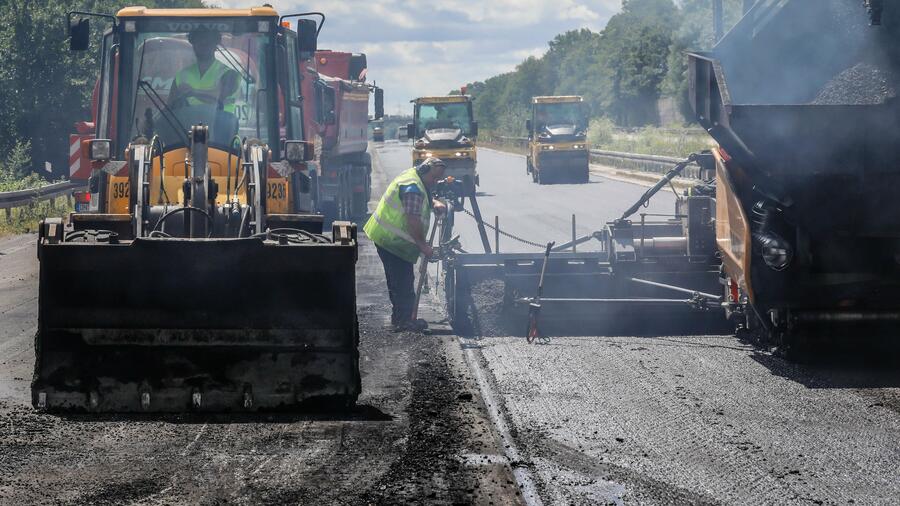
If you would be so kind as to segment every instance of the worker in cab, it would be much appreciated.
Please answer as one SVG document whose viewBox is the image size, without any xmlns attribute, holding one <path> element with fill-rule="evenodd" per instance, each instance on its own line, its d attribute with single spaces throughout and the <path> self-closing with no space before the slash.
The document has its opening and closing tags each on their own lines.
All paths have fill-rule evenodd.
<svg viewBox="0 0 900 506">
<path fill-rule="evenodd" d="M 240 74 L 215 58 L 215 53 L 221 41 L 221 35 L 218 31 L 202 29 L 189 32 L 188 39 L 192 46 L 197 62 L 182 69 L 176 74 L 167 102 L 172 109 L 187 106 L 216 105 L 216 109 L 235 115 L 236 103 L 239 93 Z"/>
<path fill-rule="evenodd" d="M 425 331 L 428 324 L 423 320 L 412 318 L 415 303 L 414 278 L 414 266 L 419 257 L 432 258 L 433 249 L 426 239 L 432 213 L 441 214 L 446 213 L 446 205 L 431 197 L 431 190 L 443 177 L 446 164 L 438 158 L 429 157 L 417 166 L 402 173 L 391 182 L 364 228 L 365 233 L 373 241 L 384 268 L 392 310 L 391 323 L 397 331 Z"/>
</svg>

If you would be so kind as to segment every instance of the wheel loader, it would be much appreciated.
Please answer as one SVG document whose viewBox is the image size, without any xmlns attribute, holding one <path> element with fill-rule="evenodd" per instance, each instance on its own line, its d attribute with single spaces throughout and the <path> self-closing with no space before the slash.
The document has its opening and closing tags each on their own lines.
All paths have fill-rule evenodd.
<svg viewBox="0 0 900 506">
<path fill-rule="evenodd" d="M 67 15 L 71 50 L 85 50 L 91 45 L 91 19 L 111 25 L 102 36 L 94 138 L 81 143 L 92 170 L 86 187 L 76 199 L 81 205 L 67 220 L 45 219 L 40 226 L 38 253 L 40 263 L 39 314 L 32 396 L 34 407 L 46 411 L 129 412 L 244 411 L 351 406 L 360 392 L 357 319 L 355 301 L 356 227 L 348 222 L 338 222 L 324 235 L 321 215 L 310 214 L 310 177 L 306 162 L 315 154 L 303 131 L 303 105 L 299 80 L 301 55 L 315 53 L 319 24 L 303 15 L 281 16 L 269 6 L 246 9 L 152 9 L 128 6 L 113 16 L 74 12 Z M 296 31 L 290 28 L 292 18 L 298 18 Z"/>
</svg>

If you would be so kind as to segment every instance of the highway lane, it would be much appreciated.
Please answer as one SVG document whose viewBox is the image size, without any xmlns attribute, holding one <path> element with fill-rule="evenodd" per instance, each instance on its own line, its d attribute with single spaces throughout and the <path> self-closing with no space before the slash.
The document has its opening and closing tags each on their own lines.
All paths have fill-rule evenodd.
<svg viewBox="0 0 900 506">
<path fill-rule="evenodd" d="M 554 337 L 547 345 L 527 345 L 521 337 L 460 338 L 461 345 L 476 356 L 498 397 L 524 465 L 535 475 L 545 504 L 895 504 L 900 493 L 900 377 L 896 364 L 872 365 L 849 355 L 855 365 L 804 365 L 788 363 L 765 349 L 731 336 L 640 336 Z M 645 188 L 592 175 L 592 185 L 536 186 L 524 175 L 524 157 L 480 148 L 481 204 L 488 221 L 498 213 L 502 228 L 539 242 L 568 238 L 571 212 L 579 215 L 579 234 L 588 232 L 627 208 Z M 388 174 L 395 174 L 409 166 L 409 145 L 387 144 L 378 151 Z M 458 228 L 468 249 L 478 251 L 479 240 L 471 221 L 463 217 Z M 647 212 L 671 212 L 671 194 L 661 194 Z M 501 241 L 501 251 L 535 251 L 529 248 Z"/>
<path fill-rule="evenodd" d="M 592 173 L 590 184 L 569 184 L 537 185 L 525 171 L 525 156 L 479 148 L 477 168 L 480 178 L 477 198 L 484 220 L 492 225 L 497 215 L 502 230 L 539 244 L 551 241 L 562 243 L 571 239 L 571 216 L 576 216 L 576 236 L 586 235 L 602 228 L 606 222 L 617 218 L 643 194 L 646 188 L 640 185 L 611 180 Z M 410 143 L 389 142 L 379 146 L 378 152 L 388 176 L 395 176 L 412 164 Z M 460 236 L 463 248 L 470 252 L 483 251 L 474 219 L 462 213 L 457 213 L 455 230 Z M 657 195 L 643 212 L 658 214 L 674 212 L 674 196 L 669 189 Z M 501 236 L 500 249 L 504 252 L 533 252 L 543 250 Z M 493 231 L 488 230 L 491 247 L 495 248 Z M 585 250 L 596 249 L 590 242 L 581 247 Z"/>
</svg>

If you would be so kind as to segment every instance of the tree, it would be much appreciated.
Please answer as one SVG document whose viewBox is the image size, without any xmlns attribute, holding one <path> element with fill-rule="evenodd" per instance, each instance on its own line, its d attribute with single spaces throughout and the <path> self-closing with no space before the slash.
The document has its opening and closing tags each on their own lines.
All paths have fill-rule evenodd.
<svg viewBox="0 0 900 506">
<path fill-rule="evenodd" d="M 99 42 L 102 22 L 93 21 L 93 46 L 87 52 L 69 52 L 64 19 L 68 11 L 76 10 L 103 13 L 114 13 L 120 8 L 134 3 L 121 0 L 6 0 L 4 9 L 0 9 L 0 153 L 11 153 L 18 146 L 29 145 L 28 157 L 35 167 L 43 167 L 44 161 L 49 161 L 59 174 L 67 173 L 68 159 L 68 136 L 73 130 L 73 122 L 90 118 L 90 98 L 99 68 Z M 201 0 L 148 0 L 140 3 L 152 7 L 202 7 Z"/>
<path fill-rule="evenodd" d="M 703 51 L 711 49 L 715 44 L 712 19 L 712 8 L 709 0 L 682 0 L 680 8 L 681 12 L 681 18 L 680 25 L 674 34 L 667 62 L 668 71 L 662 85 L 662 94 L 677 99 L 683 115 L 688 118 L 694 117 L 688 100 L 687 57 L 687 51 Z M 725 0 L 724 4 L 725 22 L 726 29 L 738 22 L 743 12 L 743 0 Z"/>
</svg>

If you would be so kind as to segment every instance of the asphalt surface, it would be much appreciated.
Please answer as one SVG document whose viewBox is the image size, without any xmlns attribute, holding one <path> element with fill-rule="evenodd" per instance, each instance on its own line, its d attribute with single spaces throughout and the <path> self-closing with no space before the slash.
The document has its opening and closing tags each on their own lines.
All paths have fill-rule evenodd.
<svg viewBox="0 0 900 506">
<path fill-rule="evenodd" d="M 865 353 L 843 355 L 808 365 L 788 363 L 757 344 L 728 335 L 645 337 L 625 336 L 553 337 L 547 345 L 529 345 L 520 337 L 459 338 L 474 366 L 485 381 L 515 448 L 518 468 L 528 470 L 546 504 L 900 504 L 900 375 L 897 360 L 874 360 Z M 591 231 L 617 216 L 645 191 L 645 187 L 592 176 L 591 184 L 538 186 L 525 175 L 523 156 L 479 148 L 480 205 L 487 221 L 499 214 L 501 228 L 536 242 L 568 239 L 572 213 L 576 214 L 579 234 Z M 388 173 L 393 175 L 409 165 L 408 145 L 386 144 L 378 151 Z M 471 219 L 462 216 L 456 223 L 467 249 L 477 252 L 480 242 Z M 660 195 L 645 212 L 672 213 L 671 193 Z M 501 251 L 532 251 L 536 249 L 501 238 Z"/>
<path fill-rule="evenodd" d="M 371 245 L 363 241 L 358 269 L 363 394 L 354 413 L 236 416 L 140 417 L 54 416 L 35 413 L 28 403 L 36 314 L 38 268 L 32 235 L 0 238 L 0 504 L 618 504 L 896 504 L 900 495 L 900 380 L 896 365 L 856 363 L 854 367 L 790 364 L 756 345 L 730 336 L 622 336 L 554 337 L 545 345 L 528 345 L 520 337 L 458 338 L 441 326 L 441 291 L 432 285 L 422 312 L 437 331 L 429 336 L 389 333 L 382 270 Z M 568 240 L 572 213 L 577 217 L 578 234 L 586 234 L 615 218 L 645 191 L 645 187 L 592 175 L 591 184 L 538 186 L 525 175 L 523 156 L 479 149 L 480 202 L 485 218 L 499 216 L 501 228 L 536 243 Z M 409 144 L 386 143 L 376 149 L 376 199 L 388 179 L 409 167 Z M 467 249 L 478 252 L 480 241 L 471 219 L 460 215 L 457 228 Z M 661 194 L 645 212 L 672 212 L 672 194 Z M 534 247 L 501 237 L 501 251 L 537 251 Z"/>
<path fill-rule="evenodd" d="M 0 238 L 0 504 L 520 504 L 527 495 L 521 493 L 455 336 L 439 333 L 429 336 L 391 332 L 387 327 L 389 311 L 382 268 L 372 245 L 363 238 L 358 266 L 361 365 L 363 391 L 354 412 L 231 416 L 134 416 L 46 415 L 35 412 L 30 405 L 29 385 L 34 362 L 33 339 L 36 327 L 38 263 L 35 257 L 36 235 Z M 441 320 L 436 307 L 425 304 L 421 314 L 432 320 Z M 375 193 L 379 196 L 385 185 L 384 174 L 375 170 Z"/>
</svg>

